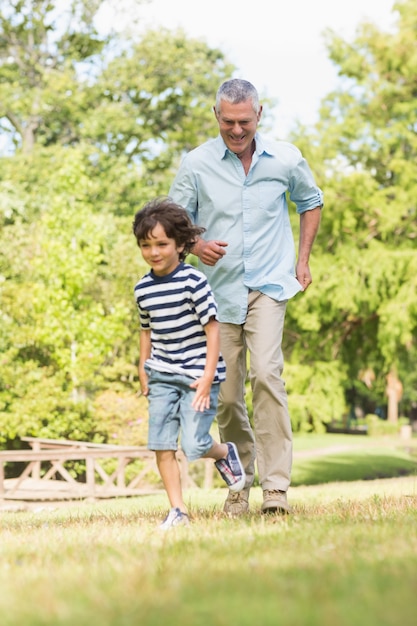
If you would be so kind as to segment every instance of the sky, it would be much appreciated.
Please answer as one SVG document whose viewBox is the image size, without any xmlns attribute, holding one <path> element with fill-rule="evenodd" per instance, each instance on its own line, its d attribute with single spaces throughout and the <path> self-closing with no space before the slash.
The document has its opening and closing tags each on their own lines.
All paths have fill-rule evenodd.
<svg viewBox="0 0 417 626">
<path fill-rule="evenodd" d="M 307 125 L 313 124 L 317 117 L 320 100 L 336 86 L 337 71 L 328 58 L 322 34 L 325 28 L 331 28 L 345 39 L 352 39 L 359 23 L 368 19 L 384 30 L 389 30 L 394 21 L 393 0 L 285 0 L 192 0 L 151 0 L 140 9 L 141 28 L 157 28 L 163 26 L 173 30 L 181 26 L 189 36 L 200 38 L 212 47 L 218 47 L 238 69 L 236 77 L 247 79 L 255 85 L 260 93 L 277 100 L 278 104 L 274 110 L 274 129 L 278 137 L 285 138 L 297 119 Z"/>
</svg>

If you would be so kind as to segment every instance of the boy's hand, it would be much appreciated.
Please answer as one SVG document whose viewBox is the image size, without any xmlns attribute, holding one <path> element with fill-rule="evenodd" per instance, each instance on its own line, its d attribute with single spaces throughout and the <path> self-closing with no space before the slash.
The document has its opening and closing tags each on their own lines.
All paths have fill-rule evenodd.
<svg viewBox="0 0 417 626">
<path fill-rule="evenodd" d="M 196 410 L 202 412 L 210 407 L 210 395 L 211 385 L 212 381 L 208 379 L 203 376 L 190 384 L 190 387 L 196 389 L 196 393 L 193 399 L 192 403 L 192 407 Z"/>
<path fill-rule="evenodd" d="M 148 377 L 144 370 L 140 370 L 139 373 L 139 379 L 141 390 L 141 392 L 143 396 L 147 396 L 148 394 Z"/>
</svg>

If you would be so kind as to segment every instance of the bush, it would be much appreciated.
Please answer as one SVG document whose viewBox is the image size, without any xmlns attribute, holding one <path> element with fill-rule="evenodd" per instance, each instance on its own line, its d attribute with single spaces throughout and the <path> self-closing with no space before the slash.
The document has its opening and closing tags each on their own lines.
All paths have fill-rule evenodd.
<svg viewBox="0 0 417 626">
<path fill-rule="evenodd" d="M 377 415 L 373 414 L 367 414 L 365 420 L 367 425 L 367 429 L 368 435 L 373 436 L 395 435 L 399 434 L 400 429 L 402 425 L 410 423 L 407 418 L 399 418 L 398 422 L 395 423 L 380 419 Z"/>
</svg>

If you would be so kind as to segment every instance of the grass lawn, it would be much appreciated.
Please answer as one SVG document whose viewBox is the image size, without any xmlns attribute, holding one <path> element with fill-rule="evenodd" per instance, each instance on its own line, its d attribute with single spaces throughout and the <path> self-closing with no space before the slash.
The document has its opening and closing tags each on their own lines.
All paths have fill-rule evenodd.
<svg viewBox="0 0 417 626">
<path fill-rule="evenodd" d="M 221 512 L 226 489 L 197 490 L 186 493 L 193 524 L 164 533 L 155 529 L 167 509 L 165 494 L 134 498 L 123 498 L 93 503 L 81 502 L 53 509 L 43 506 L 24 511 L 0 511 L 0 604 L 1 626 L 160 626 L 255 626 L 415 626 L 417 609 L 417 462 L 414 445 L 397 440 L 369 441 L 367 437 L 332 435 L 311 445 L 295 439 L 294 484 L 288 495 L 295 511 L 288 517 L 259 515 L 262 492 L 258 486 L 251 491 L 251 513 L 240 519 L 226 519 Z"/>
<path fill-rule="evenodd" d="M 360 435 L 348 435 L 330 434 L 328 435 L 315 435 L 296 437 L 294 446 L 295 456 L 292 480 L 292 486 L 319 484 L 337 481 L 371 480 L 381 478 L 391 478 L 416 473 L 417 461 L 417 439 L 403 440 L 398 437 L 378 437 L 372 438 Z"/>
</svg>

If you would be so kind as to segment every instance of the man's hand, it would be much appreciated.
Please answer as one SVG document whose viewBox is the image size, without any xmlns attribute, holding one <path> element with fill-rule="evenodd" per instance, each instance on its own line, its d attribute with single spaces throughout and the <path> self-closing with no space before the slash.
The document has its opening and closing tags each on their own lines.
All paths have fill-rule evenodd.
<svg viewBox="0 0 417 626">
<path fill-rule="evenodd" d="M 318 206 L 311 210 L 306 211 L 300 215 L 300 234 L 298 260 L 296 267 L 296 277 L 302 287 L 304 292 L 312 282 L 312 278 L 309 266 L 309 259 L 312 247 L 319 227 L 321 215 L 321 207 Z"/>
<path fill-rule="evenodd" d="M 312 282 L 312 278 L 308 263 L 307 265 L 300 262 L 298 262 L 296 268 L 296 277 L 298 281 L 301 285 L 304 292 Z"/>
<path fill-rule="evenodd" d="M 214 240 L 206 241 L 200 238 L 195 245 L 192 251 L 196 256 L 198 256 L 202 263 L 209 266 L 214 266 L 226 253 L 225 247 L 227 247 L 228 243 L 223 241 Z"/>
</svg>

